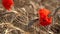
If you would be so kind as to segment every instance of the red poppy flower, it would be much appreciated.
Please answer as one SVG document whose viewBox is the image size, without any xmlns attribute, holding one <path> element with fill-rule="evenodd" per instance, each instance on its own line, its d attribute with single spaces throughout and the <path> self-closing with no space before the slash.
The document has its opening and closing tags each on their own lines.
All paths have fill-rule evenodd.
<svg viewBox="0 0 60 34">
<path fill-rule="evenodd" d="M 10 10 L 12 8 L 10 7 L 14 5 L 14 4 L 13 0 L 2 0 L 2 5 L 3 5 L 5 9 Z"/>
<path fill-rule="evenodd" d="M 52 17 L 48 17 L 48 16 L 51 12 L 47 9 L 43 8 L 39 10 L 38 13 L 40 21 L 39 25 L 42 24 L 40 25 L 45 26 L 50 25 L 52 21 Z"/>
</svg>

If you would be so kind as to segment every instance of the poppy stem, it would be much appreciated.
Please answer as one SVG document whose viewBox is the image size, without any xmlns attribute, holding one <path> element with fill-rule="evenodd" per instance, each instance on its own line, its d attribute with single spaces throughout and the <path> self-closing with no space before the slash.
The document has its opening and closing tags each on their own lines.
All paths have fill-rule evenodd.
<svg viewBox="0 0 60 34">
<path fill-rule="evenodd" d="M 55 9 L 55 11 L 52 16 L 53 17 L 53 21 L 52 25 L 56 23 L 55 22 L 56 18 L 55 17 L 57 13 L 60 8 L 60 7 L 59 7 Z"/>
<path fill-rule="evenodd" d="M 39 20 L 40 19 L 33 19 L 35 20 L 31 20 L 28 25 L 28 27 L 31 27 L 35 22 Z"/>
<path fill-rule="evenodd" d="M 53 16 L 55 16 L 60 8 L 59 6 L 57 9 L 56 7 L 54 14 L 53 12 Z"/>
</svg>

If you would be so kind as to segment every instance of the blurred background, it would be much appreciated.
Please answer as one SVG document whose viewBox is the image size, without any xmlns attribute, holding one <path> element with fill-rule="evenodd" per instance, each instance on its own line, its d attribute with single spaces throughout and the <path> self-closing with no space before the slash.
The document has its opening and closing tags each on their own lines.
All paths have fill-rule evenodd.
<svg viewBox="0 0 60 34">
<path fill-rule="evenodd" d="M 15 11 L 15 12 L 8 12 L 4 8 L 2 4 L 2 0 L 0 0 L 0 34 L 60 34 L 60 12 L 59 11 L 60 11 L 60 8 L 59 7 L 60 7 L 60 0 L 14 0 L 14 10 L 12 9 L 13 11 Z M 49 9 L 52 13 L 51 15 L 53 15 L 55 13 L 54 17 L 53 17 L 53 22 L 55 24 L 51 25 L 50 30 L 47 30 L 47 28 L 49 28 L 49 26 L 47 26 L 47 28 L 46 27 L 38 26 L 38 22 L 39 22 L 39 20 L 37 20 L 38 19 L 38 15 L 37 12 L 42 7 Z M 58 11 L 56 11 L 57 8 L 59 8 L 59 10 Z M 17 12 L 16 14 L 15 12 Z M 56 13 L 55 13 L 56 12 Z M 36 21 L 35 21 L 36 20 Z"/>
</svg>

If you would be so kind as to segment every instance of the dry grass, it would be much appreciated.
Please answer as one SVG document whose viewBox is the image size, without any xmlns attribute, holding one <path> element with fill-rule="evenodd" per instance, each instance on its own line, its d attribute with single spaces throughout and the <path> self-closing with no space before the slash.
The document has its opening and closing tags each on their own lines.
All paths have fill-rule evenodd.
<svg viewBox="0 0 60 34">
<path fill-rule="evenodd" d="M 41 5 L 42 5 L 42 7 L 44 7 L 48 9 L 51 10 L 52 14 L 55 12 L 55 10 L 57 7 L 60 7 L 60 0 L 47 0 L 45 1 L 45 0 L 14 0 L 15 6 L 14 6 L 14 10 L 12 10 L 13 12 L 8 12 L 3 7 L 1 2 L 1 0 L 0 0 L 0 15 L 1 17 L 0 17 L 0 32 L 1 32 L 1 34 L 4 34 L 5 33 L 5 34 L 21 34 L 22 33 L 22 34 L 48 34 L 49 32 L 47 32 L 47 30 L 44 30 L 45 27 L 44 28 L 42 26 L 40 26 L 40 29 L 39 26 L 37 24 L 40 21 L 38 20 L 36 22 L 34 20 L 38 18 L 37 12 L 39 10 L 39 8 L 41 8 Z M 50 30 L 54 32 L 54 34 L 57 33 L 57 34 L 60 34 L 56 32 L 57 30 L 56 30 L 58 28 L 59 31 L 60 26 L 58 23 L 57 26 L 56 25 L 51 26 L 52 27 L 52 30 Z M 55 20 L 57 20 L 58 21 L 57 17 L 54 17 L 54 20 L 53 20 L 55 24 L 55 22 L 57 23 Z M 28 24 L 31 24 L 32 23 L 32 25 L 30 25 L 30 27 L 28 27 Z M 57 13 L 57 16 L 59 12 Z M 4 26 L 4 25 L 7 25 L 7 26 Z M 55 26 L 56 26 L 56 29 L 55 29 Z M 57 26 L 59 26 L 57 27 Z M 4 28 L 6 28 L 4 29 Z M 19 32 L 21 32 L 19 33 Z M 60 17 L 59 17 L 60 18 Z M 56 19 L 55 19 L 56 18 Z M 32 21 L 33 20 L 33 21 Z M 31 22 L 32 21 L 32 22 Z M 59 28 L 58 28 L 59 27 Z M 53 30 L 54 29 L 54 30 Z M 59 32 L 60 32 L 60 31 Z"/>
</svg>

